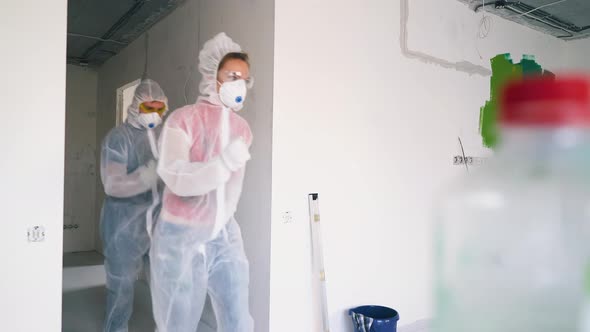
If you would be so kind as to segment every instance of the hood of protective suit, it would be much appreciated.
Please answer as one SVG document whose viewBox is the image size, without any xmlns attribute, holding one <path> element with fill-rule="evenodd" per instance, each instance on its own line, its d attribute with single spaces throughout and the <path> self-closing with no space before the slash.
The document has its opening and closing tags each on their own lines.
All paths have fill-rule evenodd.
<svg viewBox="0 0 590 332">
<path fill-rule="evenodd" d="M 166 106 L 166 112 L 161 116 L 164 116 L 168 110 L 168 99 L 160 86 L 156 81 L 149 79 L 143 79 L 137 87 L 134 94 L 133 100 L 127 111 L 127 122 L 133 126 L 140 129 L 145 129 L 140 123 L 139 120 L 140 113 L 138 106 L 144 102 L 157 101 L 164 103 Z"/>
<path fill-rule="evenodd" d="M 213 38 L 205 43 L 204 46 L 199 55 L 199 64 L 198 69 L 202 76 L 199 86 L 200 95 L 199 100 L 204 100 L 215 105 L 223 105 L 217 93 L 217 74 L 220 63 L 225 55 L 236 52 L 237 53 L 242 52 L 240 45 L 236 43 L 223 32 L 217 35 Z"/>
</svg>

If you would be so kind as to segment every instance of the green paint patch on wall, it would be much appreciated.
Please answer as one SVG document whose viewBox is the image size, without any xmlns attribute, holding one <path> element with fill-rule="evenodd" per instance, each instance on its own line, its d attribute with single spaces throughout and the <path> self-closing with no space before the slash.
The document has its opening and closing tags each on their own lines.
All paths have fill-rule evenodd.
<svg viewBox="0 0 590 332">
<path fill-rule="evenodd" d="M 497 117 L 500 94 L 503 87 L 507 82 L 532 75 L 547 75 L 554 76 L 551 72 L 544 70 L 536 61 L 533 55 L 524 55 L 520 63 L 514 64 L 510 54 L 501 54 L 491 59 L 492 74 L 490 82 L 491 86 L 490 100 L 480 109 L 480 114 L 479 131 L 481 135 L 483 145 L 489 148 L 494 148 L 498 142 Z"/>
</svg>

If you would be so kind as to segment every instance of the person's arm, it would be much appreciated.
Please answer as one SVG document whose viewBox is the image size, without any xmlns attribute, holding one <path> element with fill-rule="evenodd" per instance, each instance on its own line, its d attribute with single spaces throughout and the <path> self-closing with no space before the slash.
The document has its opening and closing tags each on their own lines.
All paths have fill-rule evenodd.
<svg viewBox="0 0 590 332">
<path fill-rule="evenodd" d="M 180 128 L 165 125 L 162 133 L 161 144 L 160 159 L 158 165 L 158 173 L 166 185 L 175 195 L 184 197 L 197 196 L 203 195 L 218 188 L 223 184 L 228 181 L 231 175 L 231 170 L 219 156 L 212 159 L 206 162 L 190 162 L 190 154 L 192 143 L 187 134 Z"/>
<path fill-rule="evenodd" d="M 126 138 L 110 133 L 104 141 L 101 151 L 101 179 L 106 194 L 113 197 L 122 198 L 132 197 L 150 190 L 153 184 L 155 175 L 155 164 L 141 166 L 131 173 L 127 174 L 127 163 L 128 147 L 131 142 L 125 142 Z"/>
</svg>

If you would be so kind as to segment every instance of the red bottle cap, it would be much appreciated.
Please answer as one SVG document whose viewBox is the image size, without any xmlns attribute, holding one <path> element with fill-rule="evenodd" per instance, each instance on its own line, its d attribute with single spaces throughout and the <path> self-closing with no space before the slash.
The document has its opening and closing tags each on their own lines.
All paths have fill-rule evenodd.
<svg viewBox="0 0 590 332">
<path fill-rule="evenodd" d="M 500 123 L 505 126 L 521 126 L 560 127 L 565 126 L 590 127 L 590 77 L 578 76 L 565 76 L 556 78 L 539 76 L 531 77 L 509 83 L 504 89 L 501 98 L 501 105 L 499 117 Z"/>
</svg>

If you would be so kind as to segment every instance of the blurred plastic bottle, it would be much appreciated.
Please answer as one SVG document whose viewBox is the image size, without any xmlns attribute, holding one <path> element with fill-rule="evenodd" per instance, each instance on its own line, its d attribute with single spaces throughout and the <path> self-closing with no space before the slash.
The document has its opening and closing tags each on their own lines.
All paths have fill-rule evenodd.
<svg viewBox="0 0 590 332">
<path fill-rule="evenodd" d="M 495 156 L 479 170 L 458 181 L 442 198 L 436 226 L 436 273 L 435 332 L 578 332 L 583 330 L 587 265 L 590 254 L 590 82 L 584 78 L 532 78 L 511 84 L 504 90 L 499 118 L 501 141 Z"/>
</svg>

